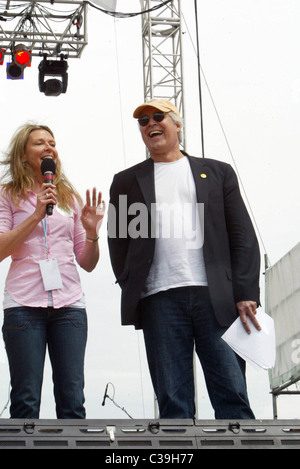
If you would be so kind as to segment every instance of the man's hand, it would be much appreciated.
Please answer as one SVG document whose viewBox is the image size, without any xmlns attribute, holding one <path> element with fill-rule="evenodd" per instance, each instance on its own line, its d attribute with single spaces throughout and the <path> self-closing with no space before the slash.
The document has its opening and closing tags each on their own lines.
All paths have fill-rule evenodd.
<svg viewBox="0 0 300 469">
<path fill-rule="evenodd" d="M 248 322 L 248 318 L 249 318 L 256 328 L 257 330 L 261 330 L 261 328 L 256 318 L 256 313 L 257 303 L 253 301 L 241 301 L 237 303 L 236 304 L 243 326 L 248 334 L 252 333 L 251 332 Z"/>
</svg>

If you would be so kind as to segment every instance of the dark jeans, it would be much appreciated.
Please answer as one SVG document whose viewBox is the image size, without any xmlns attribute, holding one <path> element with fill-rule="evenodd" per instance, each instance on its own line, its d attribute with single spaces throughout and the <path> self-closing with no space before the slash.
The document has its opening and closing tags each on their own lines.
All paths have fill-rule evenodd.
<svg viewBox="0 0 300 469">
<path fill-rule="evenodd" d="M 215 318 L 212 308 L 207 287 L 183 287 L 160 292 L 145 298 L 141 301 L 142 309 L 142 324 L 149 368 L 160 411 L 160 418 L 195 418 L 193 359 L 194 345 L 202 366 L 210 399 L 217 419 L 255 419 L 248 401 L 245 376 L 245 362 L 220 338 L 227 328 L 220 327 Z"/>
<path fill-rule="evenodd" d="M 11 405 L 10 410 L 11 418 L 39 418 L 44 363 L 47 344 L 52 367 L 57 419 L 75 418 L 85 418 L 84 399 L 84 359 L 87 336 L 87 318 L 85 309 L 77 308 L 63 308 L 59 309 L 45 308 L 15 307 L 6 309 L 4 313 L 3 336 L 9 363 L 11 382 Z"/>
</svg>

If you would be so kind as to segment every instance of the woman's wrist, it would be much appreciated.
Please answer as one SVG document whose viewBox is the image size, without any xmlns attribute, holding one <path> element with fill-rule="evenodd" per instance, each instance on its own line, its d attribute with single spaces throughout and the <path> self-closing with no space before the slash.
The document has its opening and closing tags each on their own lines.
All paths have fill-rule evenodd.
<svg viewBox="0 0 300 469">
<path fill-rule="evenodd" d="M 99 236 L 97 235 L 93 236 L 86 236 L 86 240 L 91 243 L 94 243 L 98 241 L 99 240 Z"/>
</svg>

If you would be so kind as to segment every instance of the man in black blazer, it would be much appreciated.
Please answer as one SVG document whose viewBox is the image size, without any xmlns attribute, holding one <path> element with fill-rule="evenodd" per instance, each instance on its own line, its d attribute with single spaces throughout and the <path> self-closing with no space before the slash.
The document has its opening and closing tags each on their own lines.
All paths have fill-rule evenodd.
<svg viewBox="0 0 300 469">
<path fill-rule="evenodd" d="M 260 330 L 255 316 L 259 298 L 259 280 L 260 258 L 258 243 L 253 227 L 240 193 L 236 175 L 230 165 L 216 160 L 192 157 L 180 150 L 181 119 L 178 109 L 168 100 L 153 100 L 138 107 L 133 114 L 139 120 L 141 135 L 150 155 L 146 160 L 115 175 L 111 186 L 108 219 L 108 241 L 112 266 L 117 280 L 122 290 L 121 301 L 122 324 L 143 329 L 149 369 L 159 406 L 160 418 L 194 418 L 195 411 L 194 398 L 193 354 L 194 345 L 202 366 L 210 399 L 217 419 L 254 419 L 247 395 L 244 361 L 234 353 L 220 337 L 239 315 L 246 331 L 250 332 L 249 320 Z"/>
</svg>

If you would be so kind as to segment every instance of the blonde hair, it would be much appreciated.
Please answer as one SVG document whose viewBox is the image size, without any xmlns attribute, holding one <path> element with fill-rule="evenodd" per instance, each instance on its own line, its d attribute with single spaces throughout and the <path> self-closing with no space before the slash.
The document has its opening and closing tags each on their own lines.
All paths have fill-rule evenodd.
<svg viewBox="0 0 300 469">
<path fill-rule="evenodd" d="M 23 162 L 23 158 L 29 137 L 32 131 L 37 130 L 46 130 L 54 139 L 54 135 L 49 126 L 33 124 L 25 124 L 16 131 L 11 140 L 6 155 L 1 164 L 6 166 L 4 174 L 1 178 L 3 190 L 11 196 L 13 203 L 19 205 L 20 201 L 28 198 L 28 191 L 34 187 L 34 179 L 30 171 Z M 70 182 L 63 173 L 60 159 L 58 157 L 56 163 L 56 173 L 55 171 L 53 182 L 56 187 L 58 199 L 58 205 L 65 210 L 71 210 L 74 206 L 74 195 L 81 205 L 83 200 Z"/>
</svg>

